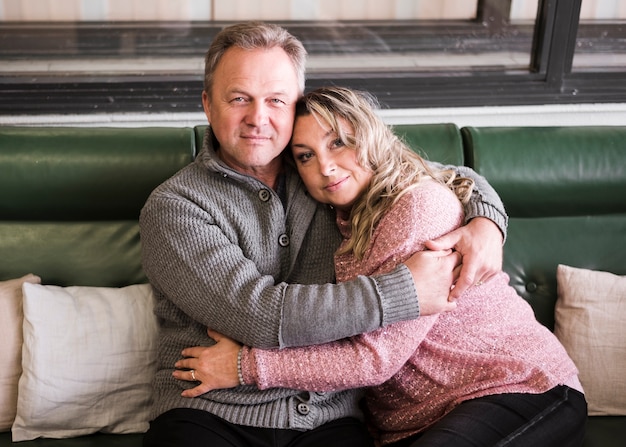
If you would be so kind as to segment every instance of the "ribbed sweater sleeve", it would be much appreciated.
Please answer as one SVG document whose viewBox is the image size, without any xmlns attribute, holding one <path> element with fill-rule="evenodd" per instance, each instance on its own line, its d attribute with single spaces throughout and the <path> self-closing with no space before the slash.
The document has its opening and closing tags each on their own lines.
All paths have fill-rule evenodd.
<svg viewBox="0 0 626 447">
<path fill-rule="evenodd" d="M 419 317 L 419 306 L 412 277 L 409 271 L 403 264 L 387 274 L 376 276 L 359 276 L 350 281 L 337 284 L 329 284 L 317 286 L 291 285 L 285 288 L 280 346 L 285 347 L 305 346 L 324 343 L 375 330 L 393 323 Z"/>
</svg>

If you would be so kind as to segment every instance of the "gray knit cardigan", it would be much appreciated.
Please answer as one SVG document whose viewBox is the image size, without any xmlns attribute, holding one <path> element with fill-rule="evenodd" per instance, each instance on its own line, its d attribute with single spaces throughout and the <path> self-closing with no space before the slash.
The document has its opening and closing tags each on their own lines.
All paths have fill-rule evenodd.
<svg viewBox="0 0 626 447">
<path fill-rule="evenodd" d="M 390 274 L 373 278 L 361 277 L 351 282 L 334 284 L 333 254 L 340 241 L 332 210 L 309 198 L 296 171 L 287 166 L 285 176 L 285 200 L 257 179 L 239 173 L 224 165 L 216 155 L 208 128 L 203 149 L 196 160 L 154 190 L 140 213 L 143 268 L 153 287 L 157 302 L 155 310 L 160 326 L 158 362 L 154 385 L 153 417 L 173 408 L 192 408 L 208 411 L 230 422 L 249 426 L 308 430 L 335 419 L 348 416 L 362 417 L 357 403 L 361 393 L 356 390 L 328 393 L 303 392 L 289 389 L 258 390 L 251 386 L 209 392 L 197 398 L 181 398 L 182 389 L 196 385 L 172 378 L 173 367 L 185 347 L 214 344 L 205 331 L 212 328 L 250 346 L 270 348 L 318 344 L 373 330 L 383 325 L 417 317 L 420 309 L 409 270 L 402 265 Z M 473 172 L 463 172 L 476 180 L 478 192 L 466 210 L 468 219 L 480 215 L 492 218 L 505 232 L 506 216 L 501 202 L 491 187 Z"/>
</svg>

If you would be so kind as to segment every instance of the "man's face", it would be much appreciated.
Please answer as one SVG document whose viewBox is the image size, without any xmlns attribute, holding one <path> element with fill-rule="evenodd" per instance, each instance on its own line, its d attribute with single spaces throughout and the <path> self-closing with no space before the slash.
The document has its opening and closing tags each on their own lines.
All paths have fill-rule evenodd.
<svg viewBox="0 0 626 447">
<path fill-rule="evenodd" d="M 227 164 L 238 171 L 256 176 L 275 175 L 281 167 L 281 161 L 279 156 L 288 144 L 291 136 L 294 118 L 295 104 L 300 94 L 296 72 L 287 54 L 280 48 L 247 50 L 237 47 L 231 47 L 225 52 L 216 69 L 212 91 L 209 96 L 205 91 L 202 96 L 204 110 L 214 133 L 220 145 L 219 156 Z"/>
</svg>

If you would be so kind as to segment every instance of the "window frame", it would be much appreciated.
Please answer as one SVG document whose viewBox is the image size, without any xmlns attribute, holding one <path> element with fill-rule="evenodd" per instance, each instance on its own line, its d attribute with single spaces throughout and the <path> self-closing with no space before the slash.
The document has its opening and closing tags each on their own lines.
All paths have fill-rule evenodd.
<svg viewBox="0 0 626 447">
<path fill-rule="evenodd" d="M 367 89 L 377 95 L 382 103 L 392 108 L 526 105 L 541 104 L 606 103 L 626 102 L 626 68 L 622 71 L 606 71 L 572 72 L 572 66 L 576 45 L 582 0 L 541 0 L 539 4 L 538 16 L 535 26 L 531 54 L 530 70 L 524 73 L 517 73 L 490 71 L 477 71 L 466 77 L 445 77 L 438 73 L 431 75 L 395 76 L 390 83 L 386 77 L 367 77 L 360 75 L 349 78 L 342 78 L 341 82 L 355 88 Z M 477 20 L 490 26 L 493 33 L 497 33 L 507 26 L 510 9 L 510 1 L 491 0 L 480 0 Z M 319 80 L 309 78 L 309 87 L 314 88 L 332 80 L 321 76 Z"/>
<path fill-rule="evenodd" d="M 383 107 L 395 109 L 442 107 L 489 106 L 584 103 L 626 103 L 626 69 L 571 71 L 576 45 L 582 0 L 540 0 L 538 14 L 533 33 L 530 60 L 530 70 L 475 70 L 461 76 L 451 76 L 449 72 L 356 72 L 336 74 L 331 71 L 310 73 L 307 78 L 307 89 L 333 83 L 370 91 L 377 96 Z M 0 115 L 144 112 L 201 112 L 200 94 L 202 89 L 202 73 L 193 76 L 172 74 L 138 76 L 86 77 L 43 76 L 27 80 L 19 76 L 0 76 Z M 475 26 L 487 27 L 489 33 L 500 33 L 509 26 L 510 0 L 479 0 Z M 289 21 L 281 24 L 289 28 Z"/>
</svg>

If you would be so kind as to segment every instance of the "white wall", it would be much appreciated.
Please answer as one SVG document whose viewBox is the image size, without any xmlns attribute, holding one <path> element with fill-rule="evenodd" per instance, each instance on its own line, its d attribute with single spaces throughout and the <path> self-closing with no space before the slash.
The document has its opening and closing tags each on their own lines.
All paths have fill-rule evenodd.
<svg viewBox="0 0 626 447">
<path fill-rule="evenodd" d="M 626 104 L 569 104 L 565 105 L 544 105 L 453 108 L 413 109 L 386 110 L 380 113 L 388 124 L 403 124 L 449 122 L 456 123 L 459 127 L 468 126 L 570 126 L 593 125 L 626 125 Z"/>
</svg>

